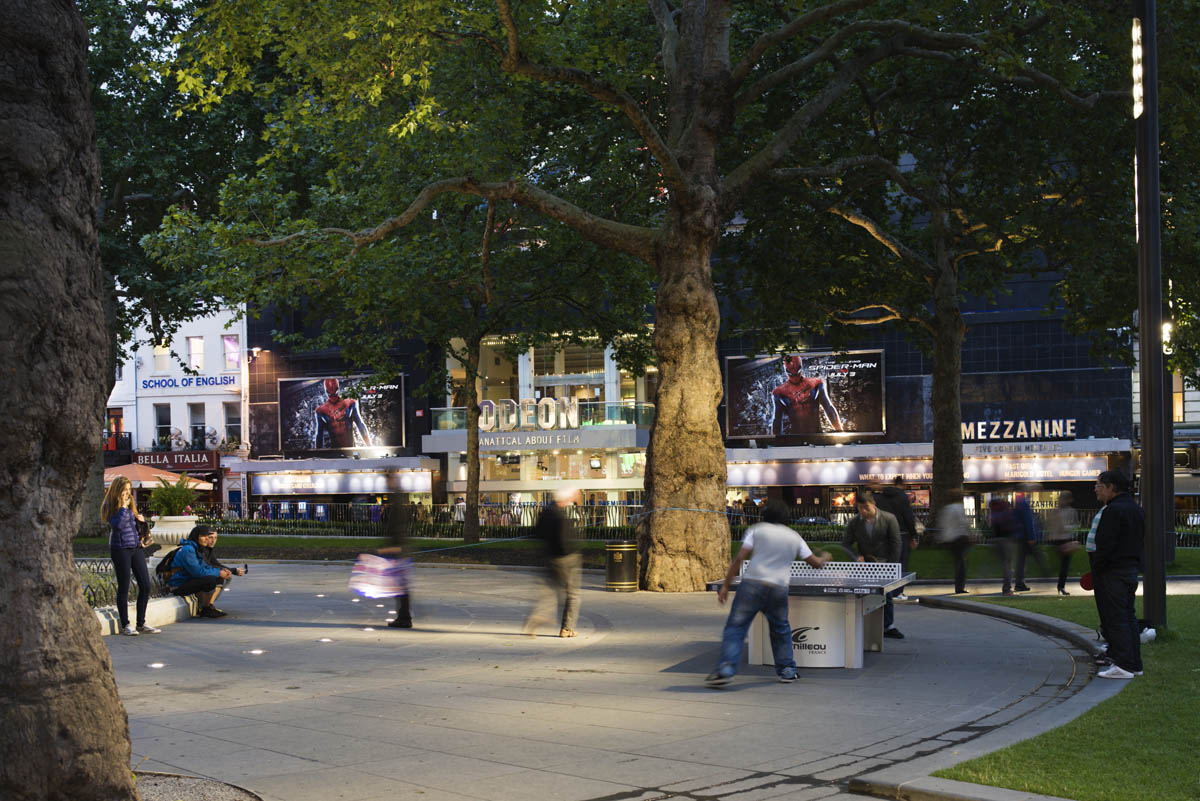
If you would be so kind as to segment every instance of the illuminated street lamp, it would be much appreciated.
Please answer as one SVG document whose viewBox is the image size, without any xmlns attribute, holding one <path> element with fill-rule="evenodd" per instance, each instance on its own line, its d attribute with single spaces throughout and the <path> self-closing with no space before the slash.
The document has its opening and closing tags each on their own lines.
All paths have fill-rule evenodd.
<svg viewBox="0 0 1200 801">
<path fill-rule="evenodd" d="M 1173 446 L 1167 421 L 1163 345 L 1163 310 L 1161 264 L 1156 21 L 1154 0 L 1135 0 L 1132 39 L 1133 116 L 1136 124 L 1135 179 L 1136 209 L 1136 232 L 1138 244 L 1140 417 L 1141 421 L 1141 467 L 1140 494 L 1145 513 L 1145 562 L 1143 592 L 1144 617 L 1157 627 L 1166 623 L 1164 546 L 1169 512 L 1173 521 Z"/>
</svg>

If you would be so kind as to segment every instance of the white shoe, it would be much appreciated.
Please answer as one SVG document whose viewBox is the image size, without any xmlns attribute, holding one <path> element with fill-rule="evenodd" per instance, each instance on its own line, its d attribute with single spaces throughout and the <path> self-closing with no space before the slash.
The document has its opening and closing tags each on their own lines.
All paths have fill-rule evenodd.
<svg viewBox="0 0 1200 801">
<path fill-rule="evenodd" d="M 154 634 L 161 633 L 161 628 L 154 627 L 147 624 L 144 624 L 137 627 L 137 632 L 139 633 Z"/>
<path fill-rule="evenodd" d="M 909 600 L 908 596 L 902 593 L 894 596 L 894 600 L 897 601 L 904 602 Z"/>
<path fill-rule="evenodd" d="M 127 625 L 119 632 L 123 635 L 130 636 L 138 636 L 139 631 L 131 625 Z"/>
<path fill-rule="evenodd" d="M 1147 643 L 1156 640 L 1156 629 L 1152 628 L 1145 628 L 1140 635 L 1140 643 Z"/>
<path fill-rule="evenodd" d="M 1132 679 L 1135 674 L 1125 670 L 1114 664 L 1098 672 L 1098 677 L 1109 679 Z"/>
</svg>

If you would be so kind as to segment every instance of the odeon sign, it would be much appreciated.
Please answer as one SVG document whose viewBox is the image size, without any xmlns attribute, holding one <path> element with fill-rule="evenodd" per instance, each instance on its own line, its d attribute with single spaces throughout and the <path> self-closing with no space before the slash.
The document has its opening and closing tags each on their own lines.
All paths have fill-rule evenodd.
<svg viewBox="0 0 1200 801">
<path fill-rule="evenodd" d="M 480 412 L 479 431 L 509 431 L 519 429 L 528 430 L 537 429 L 546 430 L 579 428 L 579 404 L 577 399 L 560 399 L 547 397 L 539 400 L 528 398 L 515 401 L 511 399 L 484 400 L 479 403 Z"/>
</svg>

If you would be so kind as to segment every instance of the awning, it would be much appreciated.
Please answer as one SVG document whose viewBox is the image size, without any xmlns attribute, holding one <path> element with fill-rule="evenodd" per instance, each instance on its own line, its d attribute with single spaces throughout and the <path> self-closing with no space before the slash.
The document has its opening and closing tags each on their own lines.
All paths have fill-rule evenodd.
<svg viewBox="0 0 1200 801">
<path fill-rule="evenodd" d="M 133 488 L 154 488 L 160 486 L 160 479 L 164 479 L 170 484 L 175 484 L 180 478 L 182 474 L 138 464 L 129 464 L 106 468 L 104 472 L 104 483 L 107 488 L 115 478 L 122 476 L 130 479 Z M 213 487 L 212 483 L 187 476 L 187 484 L 191 489 L 201 491 L 211 491 Z"/>
</svg>

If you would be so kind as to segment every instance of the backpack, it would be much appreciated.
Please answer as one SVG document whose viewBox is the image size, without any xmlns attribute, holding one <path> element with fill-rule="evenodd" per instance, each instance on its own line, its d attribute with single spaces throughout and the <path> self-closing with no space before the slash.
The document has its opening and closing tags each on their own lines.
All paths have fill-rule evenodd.
<svg viewBox="0 0 1200 801">
<path fill-rule="evenodd" d="M 176 571 L 173 567 L 173 560 L 178 551 L 178 547 L 169 552 L 163 557 L 159 561 L 155 568 L 155 574 L 164 578 L 168 578 Z"/>
</svg>

